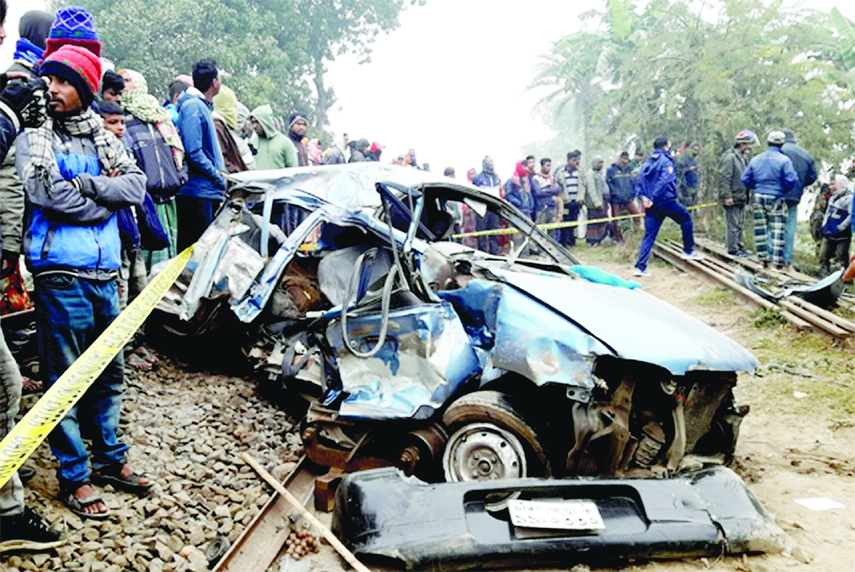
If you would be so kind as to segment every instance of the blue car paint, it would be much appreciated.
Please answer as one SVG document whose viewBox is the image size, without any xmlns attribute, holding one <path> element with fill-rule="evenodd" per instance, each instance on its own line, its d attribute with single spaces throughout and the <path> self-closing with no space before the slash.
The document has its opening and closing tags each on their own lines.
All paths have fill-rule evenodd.
<svg viewBox="0 0 855 572">
<path fill-rule="evenodd" d="M 576 387 L 580 390 L 574 394 L 578 400 L 587 401 L 595 384 L 592 372 L 595 358 L 600 355 L 613 355 L 609 348 L 564 317 L 512 286 L 485 280 L 472 280 L 464 288 L 439 293 L 441 297 L 451 302 L 463 320 L 473 345 L 487 352 L 491 367 L 520 374 L 538 385 L 554 383 Z"/>
<path fill-rule="evenodd" d="M 334 351 L 343 391 L 348 394 L 340 406 L 339 415 L 348 418 L 377 419 L 427 419 L 466 383 L 481 373 L 481 365 L 456 312 L 449 302 L 420 304 L 390 311 L 388 333 L 380 352 L 369 358 L 357 357 L 346 348 L 341 332 L 341 320 L 330 321 L 326 331 L 327 340 Z M 347 322 L 348 336 L 358 351 L 366 351 L 375 345 L 380 328 L 380 314 L 373 312 L 350 317 Z"/>
<path fill-rule="evenodd" d="M 754 373 L 758 362 L 751 353 L 730 338 L 663 301 L 640 290 L 594 284 L 583 280 L 572 280 L 554 275 L 495 270 L 494 274 L 501 280 L 515 287 L 575 323 L 608 346 L 620 358 L 659 365 L 675 375 L 683 375 L 692 370 L 705 370 Z"/>
</svg>

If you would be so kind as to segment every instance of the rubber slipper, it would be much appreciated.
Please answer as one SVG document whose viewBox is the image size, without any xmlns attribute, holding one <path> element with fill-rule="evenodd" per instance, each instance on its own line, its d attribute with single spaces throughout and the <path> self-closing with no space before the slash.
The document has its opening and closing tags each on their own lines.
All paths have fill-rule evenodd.
<svg viewBox="0 0 855 572">
<path fill-rule="evenodd" d="M 118 469 L 110 468 L 105 468 L 98 471 L 94 471 L 91 475 L 91 481 L 101 486 L 112 485 L 114 488 L 140 496 L 146 495 L 153 485 L 153 483 L 143 484 L 140 481 L 141 475 L 134 473 L 126 477 L 121 477 L 121 470 L 124 465 L 118 465 Z"/>
<path fill-rule="evenodd" d="M 20 479 L 22 484 L 28 483 L 36 474 L 36 470 L 31 467 L 26 465 L 22 465 L 18 470 L 18 475 Z"/>
<path fill-rule="evenodd" d="M 85 499 L 80 499 L 75 496 L 75 491 L 69 492 L 61 493 L 60 499 L 66 507 L 74 513 L 82 518 L 87 518 L 95 520 L 105 520 L 111 515 L 111 511 L 109 507 L 106 508 L 106 511 L 97 513 L 89 513 L 85 511 L 85 508 L 98 503 L 104 503 L 99 495 L 95 494 Z"/>
</svg>

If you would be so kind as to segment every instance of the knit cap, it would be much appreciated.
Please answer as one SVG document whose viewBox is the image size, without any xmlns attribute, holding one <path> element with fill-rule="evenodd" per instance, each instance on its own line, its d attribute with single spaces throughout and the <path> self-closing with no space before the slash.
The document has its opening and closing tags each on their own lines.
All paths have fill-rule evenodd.
<svg viewBox="0 0 855 572">
<path fill-rule="evenodd" d="M 63 45 L 44 60 L 40 68 L 40 76 L 46 76 L 53 75 L 63 79 L 74 86 L 78 93 L 84 108 L 89 107 L 99 89 L 99 84 L 101 76 L 101 59 L 87 49 L 73 45 Z"/>
<path fill-rule="evenodd" d="M 747 143 L 751 144 L 755 142 L 757 138 L 755 133 L 750 130 L 745 129 L 741 131 L 736 135 L 735 140 L 736 143 Z"/>
<path fill-rule="evenodd" d="M 289 116 L 288 125 L 289 131 L 297 122 L 302 121 L 308 123 L 306 116 L 301 113 L 294 112 Z"/>
<path fill-rule="evenodd" d="M 61 46 L 70 45 L 81 47 L 86 49 L 97 57 L 101 55 L 101 45 L 96 32 L 92 15 L 83 8 L 71 6 L 59 9 L 46 41 L 45 60 Z"/>
</svg>

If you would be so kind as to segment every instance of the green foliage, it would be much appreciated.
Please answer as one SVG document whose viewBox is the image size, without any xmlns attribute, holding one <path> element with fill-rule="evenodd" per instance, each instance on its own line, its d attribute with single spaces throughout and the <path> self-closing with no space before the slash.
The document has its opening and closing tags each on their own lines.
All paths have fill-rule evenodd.
<svg viewBox="0 0 855 572">
<path fill-rule="evenodd" d="M 769 309 L 764 309 L 762 310 L 758 310 L 754 318 L 754 326 L 761 329 L 778 328 L 783 326 L 788 323 L 786 320 L 778 311 Z"/>
<path fill-rule="evenodd" d="M 628 2 L 608 0 L 605 13 L 593 11 L 583 14 L 583 28 L 557 42 L 551 55 L 545 56 L 552 64 L 541 68 L 533 86 L 552 86 L 551 100 L 563 98 L 582 118 L 587 151 L 601 154 L 628 148 L 628 142 L 637 141 L 647 150 L 655 136 L 667 135 L 676 143 L 691 139 L 702 143 L 702 173 L 715 173 L 718 156 L 732 144 L 735 133 L 748 127 L 762 136 L 774 128 L 789 127 L 797 133 L 799 142 L 819 159 L 835 165 L 852 154 L 853 98 L 850 89 L 855 79 L 855 26 L 836 11 L 830 15 L 787 8 L 780 2 L 745 3 L 738 0 L 695 1 L 654 0 L 641 10 Z M 714 176 L 702 177 L 702 198 L 714 197 Z"/>
<path fill-rule="evenodd" d="M 162 96 L 171 80 L 179 73 L 190 73 L 193 64 L 203 58 L 214 58 L 223 73 L 223 82 L 233 88 L 249 108 L 269 102 L 280 116 L 298 110 L 313 119 L 315 129 L 322 130 L 327 124 L 327 112 L 335 102 L 334 91 L 324 83 L 325 64 L 348 52 L 355 52 L 362 61 L 368 61 L 372 42 L 378 34 L 396 29 L 400 12 L 405 8 L 405 0 L 337 0 L 331 3 L 312 0 L 76 0 L 73 4 L 83 6 L 93 14 L 99 35 L 104 45 L 103 55 L 122 67 L 134 69 L 145 75 L 154 94 Z M 54 10 L 69 3 L 63 0 L 54 3 Z M 413 0 L 411 4 L 423 4 L 425 0 Z"/>
</svg>

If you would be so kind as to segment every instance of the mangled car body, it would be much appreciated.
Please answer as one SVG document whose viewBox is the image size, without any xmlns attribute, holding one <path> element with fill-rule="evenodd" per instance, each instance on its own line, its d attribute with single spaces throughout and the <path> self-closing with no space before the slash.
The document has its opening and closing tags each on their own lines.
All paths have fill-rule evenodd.
<svg viewBox="0 0 855 572">
<path fill-rule="evenodd" d="M 703 458 L 725 459 L 732 454 L 744 410 L 735 405 L 732 393 L 738 372 L 753 372 L 757 360 L 740 345 L 683 312 L 617 279 L 610 285 L 581 278 L 572 256 L 509 204 L 474 187 L 417 170 L 373 163 L 249 173 L 231 190 L 229 202 L 199 242 L 187 268 L 159 308 L 182 333 L 199 333 L 240 323 L 257 343 L 251 352 L 272 383 L 315 396 L 303 421 L 302 435 L 307 455 L 318 464 L 349 471 L 392 465 L 430 481 L 460 481 L 538 476 L 642 476 L 674 472 Z M 526 238 L 506 256 L 489 255 L 449 239 L 462 209 L 496 213 L 505 227 L 517 229 Z"/>
</svg>

